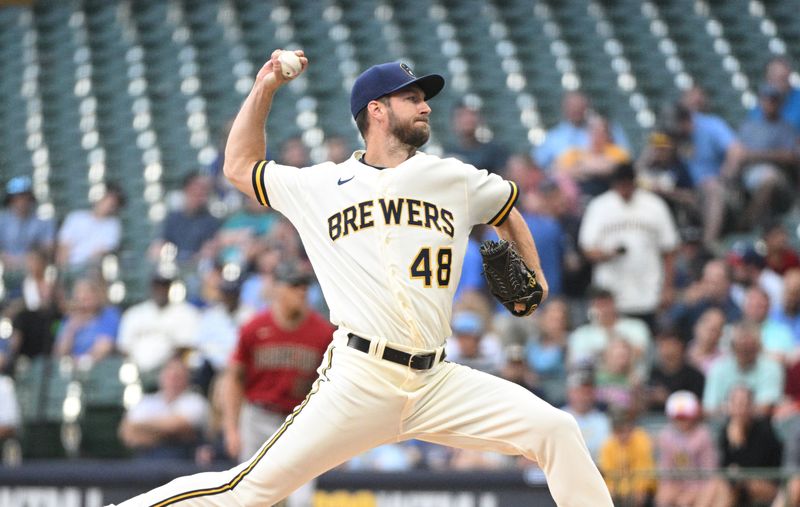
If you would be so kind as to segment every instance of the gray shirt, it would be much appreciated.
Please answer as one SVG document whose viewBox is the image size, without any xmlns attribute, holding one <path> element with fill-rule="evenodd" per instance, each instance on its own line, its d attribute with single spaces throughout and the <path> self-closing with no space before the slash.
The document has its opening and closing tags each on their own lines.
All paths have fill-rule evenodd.
<svg viewBox="0 0 800 507">
<path fill-rule="evenodd" d="M 798 138 L 798 132 L 789 124 L 782 120 L 773 122 L 762 119 L 750 119 L 741 124 L 739 136 L 740 140 L 747 149 L 760 151 L 765 150 L 789 150 L 793 149 Z"/>
</svg>

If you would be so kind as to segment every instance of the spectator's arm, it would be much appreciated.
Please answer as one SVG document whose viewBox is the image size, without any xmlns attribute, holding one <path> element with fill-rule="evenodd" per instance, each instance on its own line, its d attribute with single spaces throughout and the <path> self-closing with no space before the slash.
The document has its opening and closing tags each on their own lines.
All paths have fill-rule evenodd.
<svg viewBox="0 0 800 507">
<path fill-rule="evenodd" d="M 96 338 L 95 342 L 89 351 L 89 355 L 95 363 L 110 355 L 114 348 L 114 337 L 106 335 L 102 335 Z"/>
<path fill-rule="evenodd" d="M 768 417 L 771 415 L 772 408 L 779 403 L 783 396 L 785 378 L 783 367 L 773 360 L 770 359 L 770 366 L 764 376 L 755 394 L 755 410 L 759 416 Z"/>
</svg>

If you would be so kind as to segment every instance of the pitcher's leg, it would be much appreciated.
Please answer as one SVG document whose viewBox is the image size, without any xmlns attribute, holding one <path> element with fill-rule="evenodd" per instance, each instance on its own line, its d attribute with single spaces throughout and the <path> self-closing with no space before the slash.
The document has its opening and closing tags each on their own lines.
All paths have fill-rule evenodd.
<svg viewBox="0 0 800 507">
<path fill-rule="evenodd" d="M 494 376 L 459 365 L 449 363 L 442 366 L 442 371 L 417 400 L 416 409 L 403 423 L 404 436 L 452 446 L 522 455 L 537 462 L 545 473 L 551 494 L 559 507 L 612 507 L 613 503 L 606 486 L 592 459 L 573 417 L 565 412 L 558 410 L 520 386 Z"/>
<path fill-rule="evenodd" d="M 358 370 L 359 364 L 348 364 L 347 354 L 334 354 L 332 371 L 323 371 L 306 399 L 250 460 L 228 471 L 182 477 L 123 503 L 119 507 L 216 506 L 271 506 L 311 479 L 355 455 L 380 444 L 396 440 L 400 414 L 403 400 L 384 395 L 374 378 L 362 381 L 364 388 L 358 386 L 363 377 Z M 342 364 L 336 365 L 338 358 Z"/>
</svg>

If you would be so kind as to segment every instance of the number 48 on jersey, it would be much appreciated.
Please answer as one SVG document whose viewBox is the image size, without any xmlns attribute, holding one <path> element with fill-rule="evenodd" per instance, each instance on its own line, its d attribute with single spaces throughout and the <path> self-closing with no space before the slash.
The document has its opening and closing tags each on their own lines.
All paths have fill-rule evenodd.
<svg viewBox="0 0 800 507">
<path fill-rule="evenodd" d="M 450 281 L 452 254 L 452 249 L 448 247 L 439 248 L 436 252 L 432 261 L 431 247 L 422 247 L 410 266 L 410 275 L 412 279 L 423 279 L 425 287 L 431 287 L 435 270 L 436 283 L 438 287 L 443 288 L 448 286 Z"/>
</svg>

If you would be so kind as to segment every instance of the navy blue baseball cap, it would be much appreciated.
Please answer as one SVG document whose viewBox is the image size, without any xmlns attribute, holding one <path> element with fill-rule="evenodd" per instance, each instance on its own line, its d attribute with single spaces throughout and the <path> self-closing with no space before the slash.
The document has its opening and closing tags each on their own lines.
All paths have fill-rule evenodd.
<svg viewBox="0 0 800 507">
<path fill-rule="evenodd" d="M 362 73 L 356 80 L 351 91 L 351 111 L 354 118 L 367 106 L 369 102 L 414 84 L 420 87 L 425 96 L 425 100 L 431 99 L 441 91 L 445 83 L 444 79 L 441 75 L 433 74 L 417 77 L 409 66 L 404 63 L 396 62 L 391 62 L 373 66 Z"/>
</svg>

